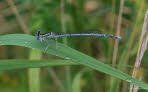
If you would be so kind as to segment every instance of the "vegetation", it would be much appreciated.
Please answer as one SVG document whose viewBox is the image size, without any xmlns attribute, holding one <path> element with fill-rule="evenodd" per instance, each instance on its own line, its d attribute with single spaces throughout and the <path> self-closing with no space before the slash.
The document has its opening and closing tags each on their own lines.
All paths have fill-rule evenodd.
<svg viewBox="0 0 148 92">
<path fill-rule="evenodd" d="M 147 70 L 148 52 L 146 52 L 148 41 L 147 24 L 148 26 L 148 11 L 147 7 L 148 3 L 146 0 L 139 1 L 141 0 L 30 0 L 0 0 L 0 7 L 1 21 L 0 28 L 0 70 L 2 70 L 0 73 L 0 90 L 3 92 L 47 92 L 51 91 L 52 92 L 100 92 L 145 92 L 148 90 L 147 77 Z M 71 33 L 99 33 L 113 35 L 119 35 L 124 39 L 118 40 L 109 38 L 79 37 L 64 37 L 58 39 L 57 48 L 55 40 L 51 39 L 50 42 L 50 46 L 45 52 L 45 48 L 47 47 L 48 43 L 36 40 L 35 35 L 38 29 L 42 30 L 42 33 L 50 32 Z"/>
</svg>

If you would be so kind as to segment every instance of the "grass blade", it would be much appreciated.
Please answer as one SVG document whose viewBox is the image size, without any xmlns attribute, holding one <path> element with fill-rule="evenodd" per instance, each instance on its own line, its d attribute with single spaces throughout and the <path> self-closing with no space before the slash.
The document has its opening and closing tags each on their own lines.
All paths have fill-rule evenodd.
<svg viewBox="0 0 148 92">
<path fill-rule="evenodd" d="M 97 59 L 92 58 L 89 56 L 73 49 L 67 46 L 63 45 L 59 43 L 58 42 L 58 47 L 56 50 L 55 41 L 51 40 L 50 43 L 51 44 L 49 50 L 48 48 L 47 53 L 61 57 L 75 62 L 83 65 L 86 66 L 90 67 L 94 69 L 105 73 L 116 77 L 131 83 L 140 87 L 144 89 L 147 89 L 148 91 L 148 84 L 144 83 L 143 82 L 131 77 L 131 76 L 128 75 L 120 71 L 109 66 L 105 64 L 100 61 L 95 60 Z M 34 36 L 32 36 L 24 34 L 10 34 L 8 35 L 0 36 L 0 45 L 15 45 L 22 46 L 30 48 L 32 48 L 44 51 L 45 47 L 46 49 L 47 43 L 44 43 L 36 40 Z"/>
<path fill-rule="evenodd" d="M 49 60 L 51 61 L 47 60 L 0 60 L 0 70 L 4 70 L 17 69 L 31 68 L 44 67 L 60 66 L 71 65 L 79 65 L 77 64 L 76 63 L 65 60 Z"/>
</svg>

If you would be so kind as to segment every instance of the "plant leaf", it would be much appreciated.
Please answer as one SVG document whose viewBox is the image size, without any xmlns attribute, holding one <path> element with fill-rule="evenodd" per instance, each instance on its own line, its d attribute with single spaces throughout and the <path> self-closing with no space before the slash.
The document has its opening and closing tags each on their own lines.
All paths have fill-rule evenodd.
<svg viewBox="0 0 148 92">
<path fill-rule="evenodd" d="M 120 71 L 109 66 L 105 64 L 100 61 L 98 61 L 95 59 L 89 56 L 84 54 L 69 47 L 59 43 L 56 45 L 58 46 L 56 49 L 55 42 L 56 41 L 50 40 L 50 47 L 48 48 L 46 52 L 50 54 L 58 56 L 75 62 L 83 65 L 86 66 L 90 67 L 98 71 L 104 72 L 105 73 L 116 77 L 131 83 L 140 87 L 148 90 L 148 84 L 142 82 Z M 22 46 L 30 48 L 38 49 L 39 50 L 44 51 L 48 44 L 44 42 L 37 41 L 35 37 L 33 36 L 28 35 L 24 34 L 10 34 L 8 35 L 0 36 L 0 45 L 15 45 Z M 0 67 L 2 67 L 1 65 Z"/>
<path fill-rule="evenodd" d="M 71 62 L 67 60 L 51 60 L 51 58 L 49 62 L 49 60 L 0 60 L 0 70 L 4 70 L 15 69 L 27 68 L 31 68 L 44 67 L 42 66 L 47 67 L 58 66 L 73 65 L 79 65 L 73 62 Z"/>
</svg>

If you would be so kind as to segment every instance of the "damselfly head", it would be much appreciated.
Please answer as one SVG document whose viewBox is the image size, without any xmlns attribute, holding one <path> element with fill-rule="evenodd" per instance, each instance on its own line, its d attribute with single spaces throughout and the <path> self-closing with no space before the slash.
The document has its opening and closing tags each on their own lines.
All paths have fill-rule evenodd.
<svg viewBox="0 0 148 92">
<path fill-rule="evenodd" d="M 39 30 L 37 30 L 36 37 L 37 40 L 40 40 L 40 35 L 41 31 Z"/>
</svg>

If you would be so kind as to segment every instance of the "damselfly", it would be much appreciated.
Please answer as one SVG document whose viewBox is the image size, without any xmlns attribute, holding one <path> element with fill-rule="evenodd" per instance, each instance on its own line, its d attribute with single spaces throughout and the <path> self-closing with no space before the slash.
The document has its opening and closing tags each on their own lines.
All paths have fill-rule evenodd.
<svg viewBox="0 0 148 92">
<path fill-rule="evenodd" d="M 40 40 L 42 42 L 42 41 L 47 41 L 48 38 L 54 38 L 56 39 L 60 37 L 67 37 L 67 36 L 97 36 L 97 37 L 108 37 L 108 38 L 114 38 L 114 39 L 122 39 L 122 37 L 119 36 L 114 36 L 114 35 L 106 35 L 106 34 L 96 34 L 96 33 L 79 33 L 79 34 L 57 34 L 55 32 L 49 32 L 49 33 L 42 34 L 40 30 L 37 30 L 36 37 L 37 40 Z M 49 46 L 49 43 L 48 46 L 46 47 L 45 52 L 48 49 Z M 56 47 L 57 47 L 57 44 Z M 56 41 L 57 41 L 57 40 Z M 56 42 L 57 43 L 57 42 Z"/>
</svg>

